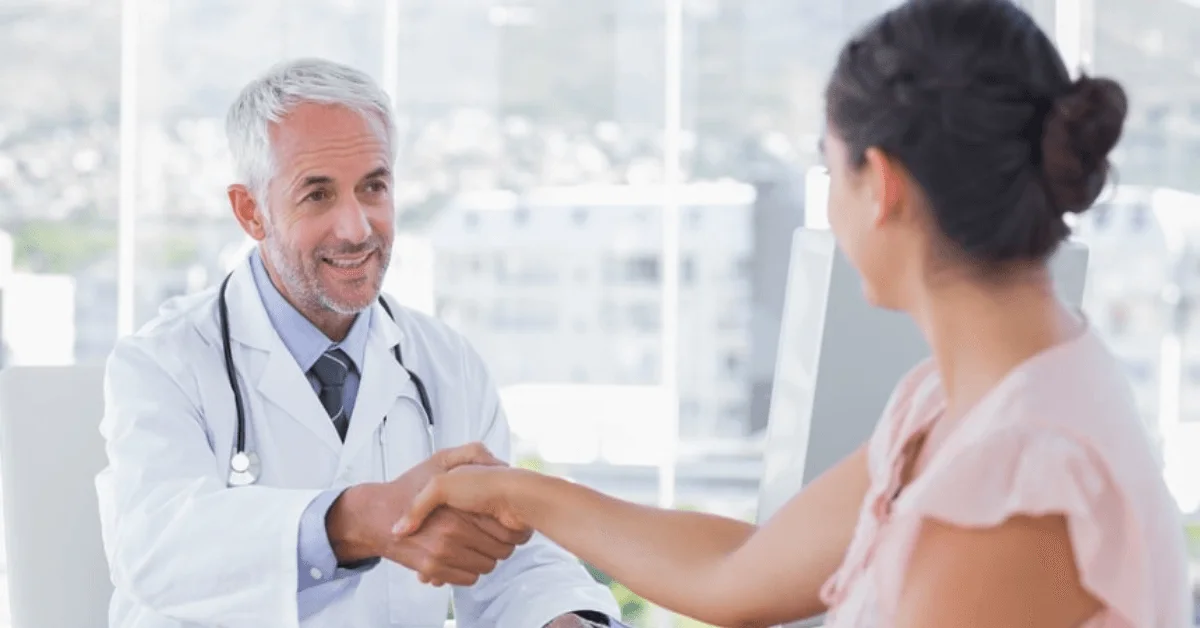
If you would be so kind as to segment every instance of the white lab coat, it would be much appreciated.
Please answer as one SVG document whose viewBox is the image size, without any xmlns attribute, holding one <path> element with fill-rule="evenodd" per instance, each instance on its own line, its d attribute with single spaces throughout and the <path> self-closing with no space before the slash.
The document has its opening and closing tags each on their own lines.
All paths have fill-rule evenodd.
<svg viewBox="0 0 1200 628">
<path fill-rule="evenodd" d="M 375 303 L 359 391 L 344 446 L 300 369 L 270 323 L 246 263 L 235 271 L 227 292 L 233 354 L 247 414 L 248 445 L 262 460 L 259 484 L 235 489 L 226 486 L 235 433 L 234 403 L 224 366 L 216 309 L 216 289 L 170 301 L 156 319 L 136 334 L 120 340 L 108 362 L 102 428 L 110 463 L 97 478 L 103 538 L 115 588 L 109 619 L 114 628 L 249 627 L 442 627 L 452 590 L 421 585 L 412 571 L 386 560 L 365 574 L 326 585 L 341 588 L 336 600 L 301 623 L 297 606 L 297 541 L 299 520 L 308 503 L 324 489 L 382 479 L 384 467 L 393 478 L 429 456 L 429 446 L 415 386 L 390 351 L 399 341 L 406 365 L 426 383 L 434 411 L 436 447 L 445 448 L 481 440 L 501 459 L 510 455 L 510 434 L 495 388 L 480 359 L 464 339 L 433 319 L 395 305 L 396 323 Z M 470 588 L 453 588 L 456 619 L 467 628 L 538 628 L 562 612 L 588 609 L 620 617 L 609 590 L 595 583 L 575 558 L 539 535 Z"/>
</svg>

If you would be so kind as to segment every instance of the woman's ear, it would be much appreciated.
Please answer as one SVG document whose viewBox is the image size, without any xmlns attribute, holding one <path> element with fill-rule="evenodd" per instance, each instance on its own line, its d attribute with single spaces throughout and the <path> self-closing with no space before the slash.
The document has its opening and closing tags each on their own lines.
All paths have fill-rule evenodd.
<svg viewBox="0 0 1200 628">
<path fill-rule="evenodd" d="M 886 153 L 872 146 L 864 154 L 865 164 L 862 172 L 867 179 L 866 184 L 870 187 L 871 197 L 876 204 L 875 226 L 880 226 L 887 222 L 906 218 L 907 199 L 910 191 L 910 179 L 906 169 Z"/>
</svg>

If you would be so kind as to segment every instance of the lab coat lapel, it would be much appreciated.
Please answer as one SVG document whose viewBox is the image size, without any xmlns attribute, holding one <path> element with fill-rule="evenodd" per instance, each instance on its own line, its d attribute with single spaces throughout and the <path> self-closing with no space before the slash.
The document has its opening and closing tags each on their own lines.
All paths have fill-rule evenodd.
<svg viewBox="0 0 1200 628">
<path fill-rule="evenodd" d="M 227 299 L 229 311 L 231 337 L 241 344 L 267 352 L 265 363 L 257 375 L 256 390 L 269 402 L 278 408 L 282 416 L 300 423 L 312 432 L 315 437 L 336 453 L 343 448 L 335 428 L 313 391 L 312 387 L 271 323 L 256 287 L 248 263 L 239 266 L 230 280 Z M 247 381 L 256 381 L 248 376 Z"/>
<path fill-rule="evenodd" d="M 371 319 L 371 325 L 364 360 L 362 376 L 345 443 L 342 449 L 342 468 L 346 467 L 375 439 L 377 429 L 386 415 L 392 411 L 398 399 L 403 396 L 416 395 L 407 373 L 395 359 L 392 348 L 402 341 L 402 331 L 376 302 Z"/>
</svg>

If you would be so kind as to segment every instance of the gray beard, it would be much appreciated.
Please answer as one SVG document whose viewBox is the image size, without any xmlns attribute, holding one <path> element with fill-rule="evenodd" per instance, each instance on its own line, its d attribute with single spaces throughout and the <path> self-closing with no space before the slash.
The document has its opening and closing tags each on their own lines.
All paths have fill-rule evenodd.
<svg viewBox="0 0 1200 628">
<path fill-rule="evenodd" d="M 270 260 L 272 266 L 289 295 L 297 301 L 299 306 L 306 309 L 321 309 L 348 316 L 355 315 L 370 307 L 374 298 L 361 305 L 343 303 L 336 300 L 325 292 L 318 278 L 305 276 L 301 264 L 292 264 L 278 245 L 277 239 L 269 235 L 264 241 L 262 251 Z M 379 249 L 382 267 L 386 268 L 390 252 Z M 375 286 L 375 291 L 377 295 L 381 286 Z"/>
</svg>

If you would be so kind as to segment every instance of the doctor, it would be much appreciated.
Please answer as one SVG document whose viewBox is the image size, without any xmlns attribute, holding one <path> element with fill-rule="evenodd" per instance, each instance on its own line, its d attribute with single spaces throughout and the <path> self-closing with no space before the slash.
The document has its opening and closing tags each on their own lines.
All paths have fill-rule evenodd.
<svg viewBox="0 0 1200 628">
<path fill-rule="evenodd" d="M 497 463 L 486 450 L 508 456 L 509 430 L 494 387 L 479 357 L 462 338 L 434 320 L 379 298 L 393 240 L 392 168 L 395 157 L 394 126 L 388 98 L 364 73 L 317 59 L 279 65 L 244 88 L 229 112 L 227 131 L 239 181 L 227 189 L 234 216 L 259 246 L 217 288 L 171 301 L 140 332 L 119 341 L 107 365 L 104 433 L 109 463 L 97 479 L 104 542 L 115 588 L 109 624 L 119 628 L 391 626 L 441 628 L 452 597 L 459 627 L 529 628 L 605 625 L 620 612 L 608 590 L 594 581 L 576 559 L 541 536 L 514 533 L 483 517 L 442 508 L 413 538 L 396 541 L 389 530 L 428 480 L 463 462 Z M 416 570 L 441 573 L 452 590 L 421 584 Z"/>
</svg>

